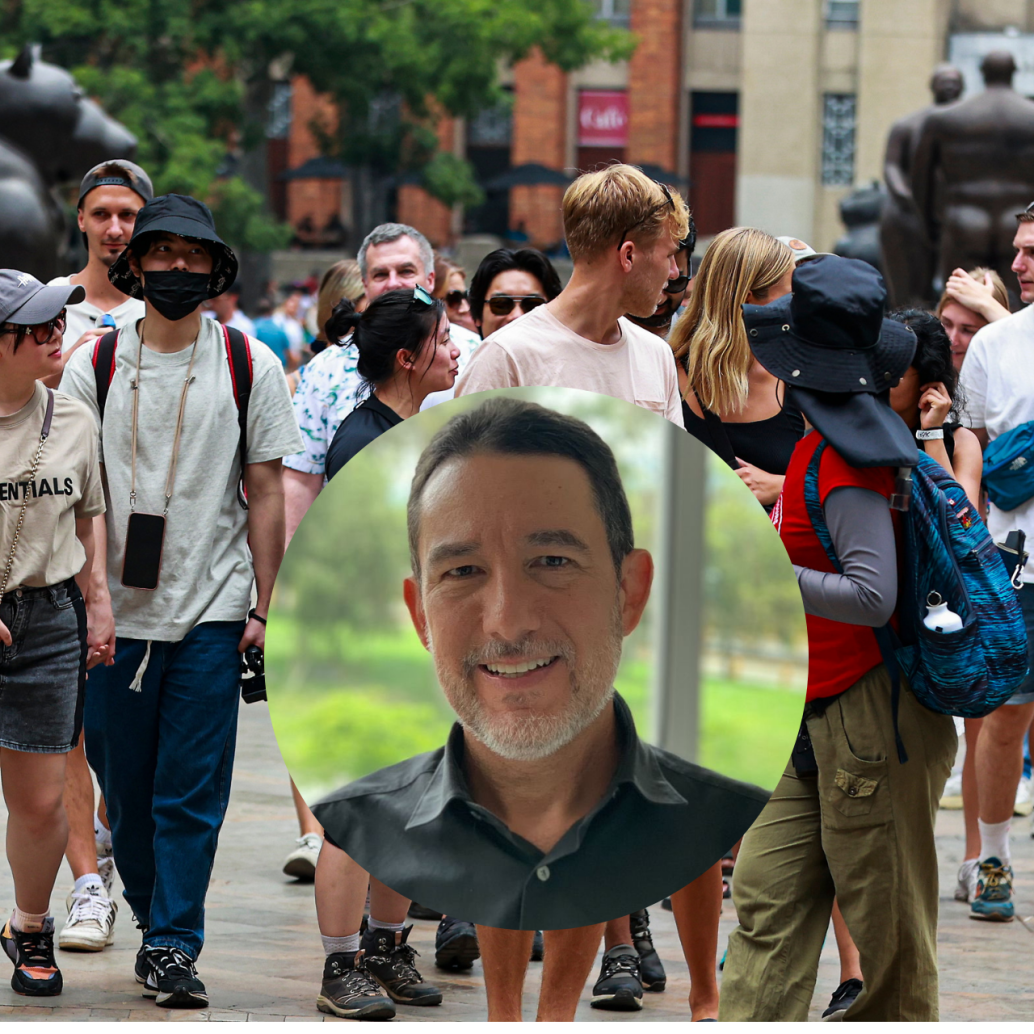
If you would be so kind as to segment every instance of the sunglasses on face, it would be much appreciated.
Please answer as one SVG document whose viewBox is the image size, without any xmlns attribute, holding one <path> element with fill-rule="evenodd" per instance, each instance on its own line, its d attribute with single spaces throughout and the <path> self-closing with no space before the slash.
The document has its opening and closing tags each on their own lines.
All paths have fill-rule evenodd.
<svg viewBox="0 0 1034 1034">
<path fill-rule="evenodd" d="M 669 280 L 662 290 L 667 294 L 675 294 L 683 291 L 686 289 L 691 278 L 689 274 L 683 274 L 676 278 Z"/>
<path fill-rule="evenodd" d="M 3 326 L 2 333 L 15 333 L 24 332 L 25 336 L 30 336 L 35 340 L 36 344 L 41 346 L 47 344 L 56 330 L 63 335 L 67 322 L 66 313 L 63 309 L 56 317 L 45 323 L 29 326 L 8 324 Z"/>
<path fill-rule="evenodd" d="M 545 297 L 535 294 L 534 295 L 518 296 L 496 295 L 486 300 L 491 312 L 497 316 L 504 316 L 510 314 L 516 305 L 519 305 L 522 313 L 527 313 L 546 302 Z"/>
<path fill-rule="evenodd" d="M 651 208 L 643 217 L 625 230 L 619 242 L 619 250 L 627 238 L 628 234 L 649 221 L 654 216 L 668 206 L 671 206 L 672 211 L 676 211 L 676 206 L 669 190 L 664 184 L 658 184 L 665 197 L 665 200 Z"/>
<path fill-rule="evenodd" d="M 451 290 L 444 295 L 444 300 L 447 305 L 452 308 L 458 308 L 460 305 L 468 300 L 468 295 L 466 291 L 456 290 Z"/>
</svg>

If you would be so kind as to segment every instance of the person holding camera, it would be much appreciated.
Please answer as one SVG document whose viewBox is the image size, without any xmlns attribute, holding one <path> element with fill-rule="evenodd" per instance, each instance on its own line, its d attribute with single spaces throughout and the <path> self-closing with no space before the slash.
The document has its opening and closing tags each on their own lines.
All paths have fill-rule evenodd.
<svg viewBox="0 0 1034 1034">
<path fill-rule="evenodd" d="M 87 755 L 104 793 L 126 899 L 144 933 L 134 971 L 145 995 L 164 1007 L 203 1008 L 209 999 L 194 966 L 204 941 L 204 905 L 220 829 L 227 807 L 237 724 L 241 655 L 264 644 L 265 617 L 284 548 L 285 529 L 281 458 L 299 450 L 301 443 L 280 361 L 264 344 L 201 316 L 199 307 L 234 283 L 238 260 L 218 235 L 209 208 L 193 198 L 172 194 L 155 198 L 139 211 L 130 243 L 109 270 L 113 285 L 145 303 L 145 318 L 76 352 L 65 368 L 62 389 L 86 403 L 100 426 L 107 515 L 96 519 L 97 558 L 90 588 L 92 637 L 114 645 L 114 663 L 92 669 L 87 685 L 84 720 Z M 253 582 L 258 601 L 249 613 Z"/>
</svg>

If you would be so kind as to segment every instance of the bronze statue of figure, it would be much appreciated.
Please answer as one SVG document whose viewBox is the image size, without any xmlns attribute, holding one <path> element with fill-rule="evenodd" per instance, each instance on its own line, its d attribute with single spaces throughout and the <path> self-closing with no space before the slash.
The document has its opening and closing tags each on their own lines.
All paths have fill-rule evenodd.
<svg viewBox="0 0 1034 1034">
<path fill-rule="evenodd" d="M 912 163 L 919 132 L 931 112 L 958 99 L 964 87 L 962 73 L 953 66 L 945 64 L 935 68 L 930 81 L 934 104 L 906 116 L 895 122 L 889 131 L 885 154 L 884 173 L 888 194 L 882 210 L 879 230 L 883 270 L 891 304 L 896 307 L 917 305 L 927 306 L 931 301 L 935 254 L 926 237 L 912 194 Z"/>
<path fill-rule="evenodd" d="M 985 56 L 980 68 L 987 88 L 982 93 L 930 113 L 920 130 L 912 165 L 912 192 L 928 239 L 936 249 L 936 284 L 942 285 L 955 267 L 986 266 L 996 271 L 1007 284 L 1013 281 L 1009 271 L 1014 254 L 1011 244 L 1016 228 L 1015 216 L 1034 198 L 1034 103 L 1016 93 L 1010 85 L 1017 65 L 1008 51 L 994 51 Z"/>
</svg>

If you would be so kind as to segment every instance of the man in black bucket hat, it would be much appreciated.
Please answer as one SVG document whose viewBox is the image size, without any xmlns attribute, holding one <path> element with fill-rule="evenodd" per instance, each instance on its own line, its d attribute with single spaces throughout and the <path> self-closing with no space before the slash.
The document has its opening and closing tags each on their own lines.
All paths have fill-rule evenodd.
<svg viewBox="0 0 1034 1034">
<path fill-rule="evenodd" d="M 209 208 L 189 196 L 165 195 L 148 202 L 138 213 L 131 240 L 108 273 L 121 292 L 144 301 L 145 317 L 73 355 L 65 367 L 62 389 L 86 402 L 100 423 L 107 512 L 95 530 L 99 550 L 88 597 L 113 642 L 113 663 L 91 669 L 83 718 L 88 757 L 104 793 L 125 896 L 145 934 L 135 967 L 144 995 L 167 1007 L 205 1007 L 209 999 L 194 965 L 203 943 L 204 902 L 228 797 L 235 742 L 241 655 L 249 646 L 263 647 L 265 618 L 285 539 L 281 459 L 302 447 L 280 362 L 261 341 L 227 335 L 216 321 L 202 318 L 199 306 L 224 291 L 236 277 L 237 259 L 218 234 Z M 242 472 L 247 500 L 237 499 Z M 258 604 L 249 612 L 253 582 Z"/>
<path fill-rule="evenodd" d="M 794 566 L 802 592 L 808 625 L 809 673 L 805 718 L 791 760 L 766 809 L 745 837 L 737 863 L 734 895 L 740 926 L 731 935 L 719 1010 L 721 1020 L 807 1020 L 820 954 L 835 899 L 859 952 L 864 981 L 846 980 L 834 997 L 835 1018 L 866 1020 L 937 1020 L 938 1010 L 936 947 L 938 897 L 934 821 L 940 795 L 955 755 L 954 721 L 919 704 L 902 677 L 896 722 L 889 675 L 873 630 L 893 621 L 897 598 L 898 532 L 890 504 L 900 466 L 914 466 L 918 455 L 910 431 L 888 405 L 887 394 L 911 364 L 916 338 L 904 325 L 884 320 L 885 291 L 881 276 L 862 262 L 825 255 L 795 269 L 792 294 L 767 306 L 743 306 L 749 344 L 762 365 L 788 384 L 788 394 L 812 427 L 796 446 L 772 517 Z M 807 507 L 813 484 L 843 574 L 837 571 L 820 542 Z"/>
</svg>

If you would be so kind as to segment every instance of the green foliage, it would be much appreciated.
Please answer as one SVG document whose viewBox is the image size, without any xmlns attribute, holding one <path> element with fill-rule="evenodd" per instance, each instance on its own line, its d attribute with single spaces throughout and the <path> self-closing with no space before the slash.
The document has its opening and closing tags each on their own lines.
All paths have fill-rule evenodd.
<svg viewBox="0 0 1034 1034">
<path fill-rule="evenodd" d="M 468 117 L 499 102 L 498 65 L 518 61 L 538 45 L 549 60 L 570 71 L 596 59 L 619 60 L 630 56 L 635 39 L 597 19 L 587 0 L 12 0 L 0 7 L 0 40 L 10 56 L 25 42 L 42 42 L 46 58 L 72 70 L 89 94 L 140 137 L 139 159 L 152 175 L 157 190 L 208 195 L 229 142 L 255 140 L 261 133 L 270 62 L 309 76 L 317 90 L 331 94 L 341 110 L 336 134 L 323 145 L 345 161 L 387 172 L 428 167 L 427 184 L 437 196 L 470 204 L 477 200 L 469 170 L 446 156 L 435 157 L 434 122 L 441 112 Z M 243 219 L 242 240 L 276 241 L 277 233 L 253 207 Z M 234 186 L 236 210 L 242 207 L 241 189 Z"/>
<path fill-rule="evenodd" d="M 449 152 L 438 152 L 423 169 L 422 184 L 429 193 L 448 206 L 460 204 L 466 207 L 473 207 L 484 201 L 484 194 L 476 181 L 473 169 L 468 161 Z"/>
<path fill-rule="evenodd" d="M 261 194 L 238 177 L 215 181 L 211 189 L 209 201 L 221 235 L 232 247 L 260 252 L 286 247 L 292 237 L 292 229 L 287 225 L 278 223 L 270 219 L 265 211 L 265 204 Z"/>
</svg>

